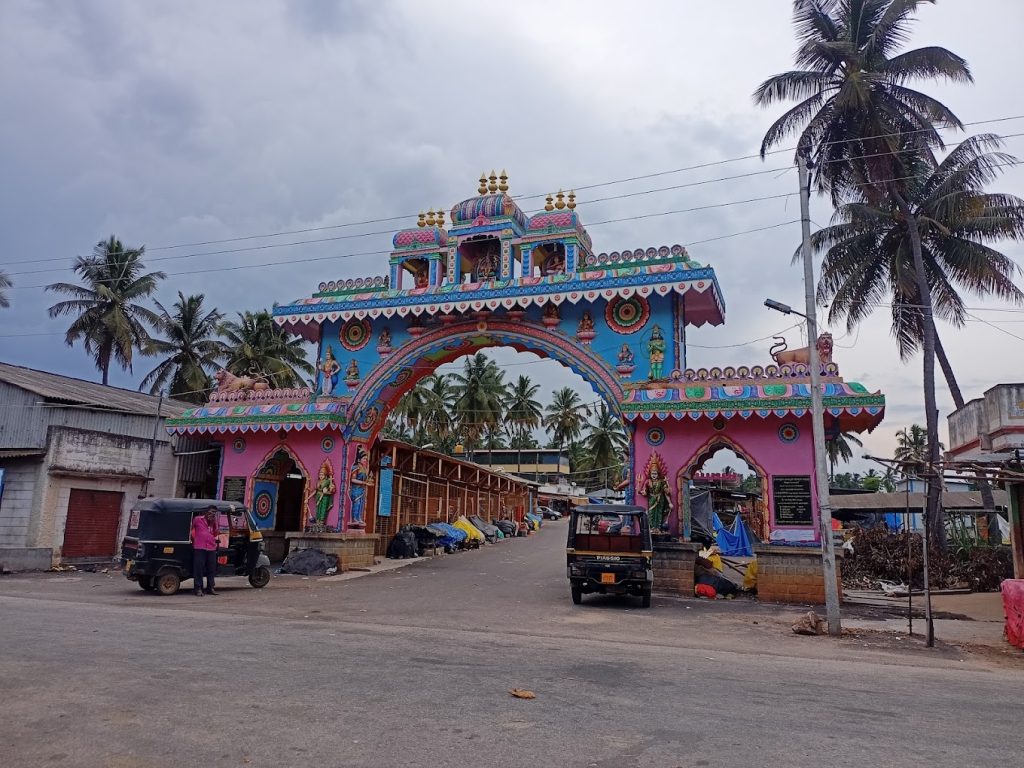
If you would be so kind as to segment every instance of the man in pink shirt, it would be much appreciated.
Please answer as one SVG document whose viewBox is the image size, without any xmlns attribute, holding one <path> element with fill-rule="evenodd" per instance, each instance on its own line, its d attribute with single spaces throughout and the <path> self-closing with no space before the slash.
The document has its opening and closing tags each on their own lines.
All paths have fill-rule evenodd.
<svg viewBox="0 0 1024 768">
<path fill-rule="evenodd" d="M 203 584 L 204 573 L 206 578 L 205 594 L 214 595 L 218 594 L 215 589 L 215 580 L 217 545 L 217 509 L 211 505 L 204 514 L 194 517 L 192 526 L 193 546 L 193 563 L 194 595 L 199 596 L 204 595 Z"/>
</svg>

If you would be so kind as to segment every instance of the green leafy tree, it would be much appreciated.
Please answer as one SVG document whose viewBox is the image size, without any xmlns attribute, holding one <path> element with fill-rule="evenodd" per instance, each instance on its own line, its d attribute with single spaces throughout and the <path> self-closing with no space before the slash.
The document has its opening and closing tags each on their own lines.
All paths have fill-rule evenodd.
<svg viewBox="0 0 1024 768">
<path fill-rule="evenodd" d="M 853 452 L 851 447 L 851 443 L 859 447 L 863 446 L 863 442 L 852 433 L 840 433 L 832 437 L 829 437 L 826 441 L 826 453 L 829 461 L 830 471 L 830 478 L 835 479 L 835 467 L 838 462 L 847 463 L 853 456 Z"/>
<path fill-rule="evenodd" d="M 591 469 L 607 488 L 612 486 L 612 479 L 621 475 L 622 457 L 627 451 L 627 438 L 620 419 L 611 412 L 605 403 L 601 403 L 593 421 L 587 425 L 584 445 L 588 455 Z"/>
<path fill-rule="evenodd" d="M 542 425 L 550 436 L 552 446 L 561 449 L 577 440 L 581 434 L 585 415 L 590 412 L 582 402 L 578 393 L 567 386 L 554 392 L 553 400 L 545 409 Z"/>
<path fill-rule="evenodd" d="M 222 316 L 217 309 L 206 310 L 203 305 L 204 294 L 184 296 L 180 291 L 171 313 L 156 301 L 156 306 L 160 313 L 157 330 L 164 338 L 151 338 L 144 351 L 147 355 L 162 356 L 162 360 L 143 380 L 139 389 L 149 388 L 151 395 L 166 390 L 170 396 L 196 403 L 204 402 L 212 386 L 211 373 L 227 355 L 227 348 L 217 337 Z"/>
<path fill-rule="evenodd" d="M 0 270 L 0 308 L 6 308 L 10 306 L 5 289 L 13 287 L 13 283 L 4 271 Z"/>
<path fill-rule="evenodd" d="M 540 426 L 543 414 L 541 403 L 535 398 L 541 386 L 532 383 L 528 376 L 520 375 L 508 390 L 505 415 L 507 430 L 511 439 L 515 438 L 529 432 Z"/>
<path fill-rule="evenodd" d="M 894 454 L 894 459 L 903 464 L 903 476 L 913 473 L 919 476 L 925 472 L 929 459 L 929 442 L 926 430 L 919 425 L 914 424 L 907 428 L 901 429 L 896 434 L 897 445 Z M 943 447 L 942 443 L 938 443 L 940 451 Z"/>
<path fill-rule="evenodd" d="M 914 14 L 926 0 L 794 0 L 794 22 L 799 45 L 795 60 L 799 69 L 776 75 L 763 82 L 754 94 L 755 102 L 765 106 L 794 99 L 798 102 L 771 125 L 762 142 L 762 155 L 792 134 L 798 133 L 798 153 L 806 153 L 814 163 L 814 180 L 819 189 L 830 194 L 834 204 L 863 197 L 873 202 L 890 199 L 908 227 L 913 274 L 922 311 L 923 384 L 930 462 L 938 461 L 938 421 L 935 390 L 935 331 L 931 309 L 933 305 L 917 217 L 909 200 L 908 186 L 923 165 L 934 164 L 933 152 L 944 147 L 938 128 L 963 126 L 954 113 L 939 101 L 907 85 L 911 82 L 941 79 L 956 82 L 973 81 L 965 60 L 942 47 L 928 47 L 899 52 L 908 39 Z M 927 511 L 938 547 L 944 546 L 944 525 L 939 513 L 937 483 L 930 486 Z"/>
<path fill-rule="evenodd" d="M 75 316 L 65 335 L 67 346 L 73 346 L 81 340 L 86 351 L 94 360 L 104 385 L 108 384 L 111 362 L 117 363 L 122 369 L 131 371 L 135 352 L 143 350 L 151 340 L 150 329 L 160 324 L 159 315 L 139 302 L 151 296 L 165 274 L 159 271 L 146 273 L 143 261 L 144 248 L 127 248 L 112 235 L 109 240 L 99 242 L 89 257 L 75 257 L 72 270 L 81 278 L 81 284 L 59 282 L 48 286 L 46 290 L 72 297 L 48 308 L 50 317 Z"/>
<path fill-rule="evenodd" d="M 287 388 L 303 386 L 305 376 L 312 376 L 315 372 L 315 366 L 308 360 L 305 347 L 300 339 L 290 336 L 275 322 L 268 311 L 246 312 L 238 313 L 237 321 L 226 321 L 221 324 L 220 331 L 229 347 L 226 368 L 232 374 L 265 380 L 273 388 Z"/>
<path fill-rule="evenodd" d="M 490 429 L 501 427 L 507 386 L 504 380 L 504 372 L 482 352 L 465 359 L 462 372 L 451 374 L 454 400 L 453 404 L 459 430 L 469 449 L 478 448 L 482 436 Z"/>
</svg>

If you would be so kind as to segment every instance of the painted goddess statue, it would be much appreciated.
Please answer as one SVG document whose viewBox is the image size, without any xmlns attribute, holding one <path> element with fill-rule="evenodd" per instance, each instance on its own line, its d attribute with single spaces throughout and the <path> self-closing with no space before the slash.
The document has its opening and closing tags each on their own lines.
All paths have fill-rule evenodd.
<svg viewBox="0 0 1024 768">
<path fill-rule="evenodd" d="M 338 383 L 338 376 L 341 370 L 340 364 L 334 356 L 332 345 L 328 345 L 324 360 L 320 363 L 319 367 L 322 374 L 322 379 L 320 391 L 324 395 L 329 396 L 333 395 Z"/>
<path fill-rule="evenodd" d="M 369 458 L 366 450 L 362 445 L 356 447 L 356 455 L 349 475 L 350 483 L 349 495 L 351 504 L 350 528 L 365 528 L 364 515 L 369 474 Z"/>
<path fill-rule="evenodd" d="M 329 461 L 325 459 L 320 468 L 318 475 L 318 480 L 312 495 L 315 499 L 316 504 L 314 517 L 309 521 L 318 532 L 325 529 L 328 516 L 333 508 L 336 491 L 332 468 Z"/>
<path fill-rule="evenodd" d="M 648 358 L 650 367 L 649 372 L 649 380 L 656 380 L 664 378 L 664 363 L 666 348 L 666 343 L 663 337 L 659 326 L 655 324 L 652 329 L 651 336 L 647 343 Z"/>
<path fill-rule="evenodd" d="M 672 505 L 668 481 L 663 472 L 659 455 L 655 453 L 651 456 L 645 475 L 638 478 L 638 492 L 647 498 L 649 519 L 652 531 L 660 531 L 667 530 L 669 516 L 672 510 Z"/>
</svg>

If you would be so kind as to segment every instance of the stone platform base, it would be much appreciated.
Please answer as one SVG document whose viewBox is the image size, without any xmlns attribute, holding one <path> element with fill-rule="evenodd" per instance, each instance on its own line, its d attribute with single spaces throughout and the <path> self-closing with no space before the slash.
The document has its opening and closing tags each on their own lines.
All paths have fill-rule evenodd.
<svg viewBox="0 0 1024 768">
<path fill-rule="evenodd" d="M 291 532 L 286 534 L 290 552 L 305 549 L 318 549 L 324 552 L 337 555 L 339 562 L 338 567 L 340 573 L 354 568 L 366 568 L 374 565 L 374 549 L 379 536 L 375 534 L 351 533 L 313 533 Z"/>
<path fill-rule="evenodd" d="M 764 545 L 755 548 L 758 566 L 757 582 L 758 598 L 767 602 L 825 604 L 825 586 L 820 549 L 816 547 L 811 548 Z M 842 593 L 839 552 L 836 561 L 836 574 L 840 597 Z"/>
<path fill-rule="evenodd" d="M 662 543 L 655 544 L 653 563 L 654 579 L 653 592 L 657 594 L 693 597 L 694 591 L 694 567 L 699 545 L 686 542 Z"/>
</svg>

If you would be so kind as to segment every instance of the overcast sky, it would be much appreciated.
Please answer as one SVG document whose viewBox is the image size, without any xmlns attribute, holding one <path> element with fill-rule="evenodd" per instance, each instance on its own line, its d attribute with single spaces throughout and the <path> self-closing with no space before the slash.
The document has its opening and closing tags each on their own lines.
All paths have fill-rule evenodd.
<svg viewBox="0 0 1024 768">
<path fill-rule="evenodd" d="M 727 202 L 735 205 L 589 227 L 598 252 L 682 242 L 693 258 L 716 269 L 727 302 L 727 325 L 691 332 L 690 366 L 767 364 L 770 341 L 756 341 L 793 323 L 761 307 L 766 296 L 800 306 L 803 274 L 789 262 L 800 236 L 797 222 L 746 236 L 737 232 L 791 222 L 799 215 L 790 155 L 740 161 L 590 189 L 589 185 L 756 154 L 764 131 L 782 110 L 754 108 L 750 94 L 764 78 L 791 67 L 794 44 L 789 0 L 734 0 L 730 2 L 358 2 L 239 0 L 232 2 L 86 2 L 7 0 L 0 5 L 0 186 L 0 265 L 15 281 L 10 310 L 0 310 L 0 360 L 90 378 L 99 376 L 83 351 L 63 345 L 64 320 L 49 320 L 45 310 L 56 298 L 33 286 L 70 278 L 69 261 L 112 233 L 130 245 L 147 245 L 149 266 L 169 272 L 159 296 L 169 307 L 178 292 L 204 292 L 212 304 L 231 314 L 310 294 L 321 279 L 386 273 L 386 255 L 356 255 L 390 249 L 390 230 L 411 225 L 420 209 L 450 205 L 474 193 L 480 170 L 508 169 L 513 194 L 532 195 L 576 187 L 585 224 Z M 967 123 L 1024 115 L 1024 93 L 1010 72 L 1017 61 L 1024 8 L 1018 0 L 945 0 L 923 9 L 912 45 L 944 45 L 969 60 L 975 86 L 926 85 Z M 897 357 L 883 309 L 852 335 L 833 327 L 841 373 L 887 395 L 887 419 L 866 441 L 866 450 L 889 455 L 896 430 L 923 419 L 919 358 L 905 365 Z M 960 331 L 943 328 L 943 338 L 968 400 L 995 383 L 1022 380 L 1024 313 L 973 300 L 979 318 Z M 402 220 L 202 248 L 160 249 L 180 244 L 396 217 Z M 527 372 L 549 390 L 566 379 L 558 364 L 507 352 L 509 377 Z M 189 253 L 340 236 L 350 239 L 187 258 Z M 968 126 L 968 132 L 1024 133 L 1024 119 Z M 1015 167 L 991 188 L 1024 196 L 1024 170 Z M 134 374 L 116 372 L 112 383 L 135 387 L 152 363 L 139 359 Z M 815 199 L 811 215 L 817 225 L 827 224 L 832 210 Z M 1006 150 L 1024 158 L 1024 136 L 1007 138 Z M 1003 244 L 1004 252 L 1024 263 L 1022 245 Z M 596 203 L 597 198 L 651 191 L 629 198 Z M 711 183 L 668 191 L 653 190 L 699 181 Z M 736 201 L 785 194 L 789 197 L 742 204 Z M 943 416 L 953 403 L 940 385 Z M 575 381 L 587 401 L 596 398 L 584 382 Z M 740 179 L 719 179 L 770 169 L 780 170 Z M 799 331 L 789 330 L 790 347 L 800 345 Z"/>
</svg>

